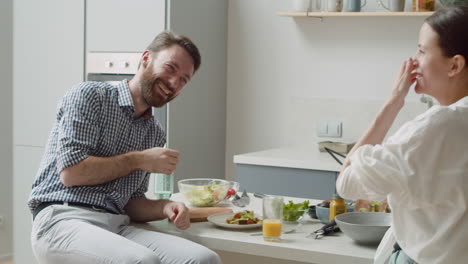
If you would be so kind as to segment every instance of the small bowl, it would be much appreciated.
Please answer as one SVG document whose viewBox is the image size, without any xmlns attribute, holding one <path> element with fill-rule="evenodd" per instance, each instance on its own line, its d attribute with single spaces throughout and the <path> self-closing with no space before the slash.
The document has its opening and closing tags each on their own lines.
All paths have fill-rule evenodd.
<svg viewBox="0 0 468 264">
<path fill-rule="evenodd" d="M 307 210 L 308 209 L 304 209 L 302 210 L 283 210 L 283 221 L 287 223 L 297 223 L 299 218 L 301 218 Z"/>
<path fill-rule="evenodd" d="M 210 207 L 216 205 L 221 202 L 227 199 L 227 194 L 229 189 L 234 188 L 237 192 L 239 187 L 239 183 L 219 179 L 203 178 L 196 178 L 192 179 L 179 180 L 178 184 L 179 190 L 184 196 L 187 201 L 192 205 L 198 207 Z"/>
<path fill-rule="evenodd" d="M 338 215 L 335 218 L 336 223 L 344 234 L 358 243 L 363 244 L 378 244 L 382 239 L 391 224 L 392 217 L 390 213 L 364 212 L 351 212 Z"/>
<path fill-rule="evenodd" d="M 313 219 L 318 219 L 318 217 L 316 213 L 316 205 L 312 205 L 310 206 L 309 207 L 309 208 L 307 212 L 308 212 L 309 216 Z"/>
<path fill-rule="evenodd" d="M 317 205 L 315 208 L 316 208 L 316 213 L 317 217 L 320 221 L 321 223 L 328 224 L 330 222 L 329 219 L 329 208 L 325 207 L 322 207 Z"/>
</svg>

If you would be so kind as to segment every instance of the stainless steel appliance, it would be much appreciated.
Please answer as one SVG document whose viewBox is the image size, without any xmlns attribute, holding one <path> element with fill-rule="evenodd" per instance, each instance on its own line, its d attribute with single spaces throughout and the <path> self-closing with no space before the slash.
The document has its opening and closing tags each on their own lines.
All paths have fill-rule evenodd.
<svg viewBox="0 0 468 264">
<path fill-rule="evenodd" d="M 98 81 L 115 84 L 125 79 L 131 80 L 138 69 L 141 53 L 114 53 L 92 52 L 87 53 L 86 68 L 86 81 Z M 160 108 L 153 108 L 153 114 L 159 121 L 166 132 L 167 132 L 167 107 L 166 105 Z"/>
</svg>

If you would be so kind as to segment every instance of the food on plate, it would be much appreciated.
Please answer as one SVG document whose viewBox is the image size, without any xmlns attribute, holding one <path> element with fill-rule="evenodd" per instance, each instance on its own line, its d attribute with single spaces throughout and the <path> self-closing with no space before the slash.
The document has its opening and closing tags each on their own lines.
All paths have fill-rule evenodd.
<svg viewBox="0 0 468 264">
<path fill-rule="evenodd" d="M 226 223 L 231 224 L 247 225 L 250 224 L 256 224 L 262 221 L 256 217 L 255 216 L 253 211 L 245 210 L 246 211 L 241 211 L 236 213 L 232 216 L 226 219 Z"/>
<path fill-rule="evenodd" d="M 307 200 L 301 203 L 295 203 L 291 200 L 287 202 L 289 203 L 284 204 L 283 209 L 283 220 L 286 221 L 292 221 L 290 222 L 296 221 L 301 217 L 308 208 L 309 206 L 309 201 Z"/>
</svg>

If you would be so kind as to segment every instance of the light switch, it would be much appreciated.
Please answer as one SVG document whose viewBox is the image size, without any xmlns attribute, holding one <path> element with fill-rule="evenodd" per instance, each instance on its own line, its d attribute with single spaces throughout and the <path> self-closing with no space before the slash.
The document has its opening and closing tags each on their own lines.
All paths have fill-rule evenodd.
<svg viewBox="0 0 468 264">
<path fill-rule="evenodd" d="M 342 122 L 340 121 L 328 121 L 327 128 L 328 133 L 328 137 L 341 137 L 342 135 Z"/>
<path fill-rule="evenodd" d="M 328 122 L 326 121 L 319 121 L 316 128 L 317 130 L 317 136 L 320 137 L 327 137 L 328 133 L 328 129 L 327 126 Z"/>
<path fill-rule="evenodd" d="M 342 122 L 340 121 L 327 121 L 323 120 L 317 122 L 316 132 L 318 137 L 341 137 L 342 135 Z"/>
</svg>

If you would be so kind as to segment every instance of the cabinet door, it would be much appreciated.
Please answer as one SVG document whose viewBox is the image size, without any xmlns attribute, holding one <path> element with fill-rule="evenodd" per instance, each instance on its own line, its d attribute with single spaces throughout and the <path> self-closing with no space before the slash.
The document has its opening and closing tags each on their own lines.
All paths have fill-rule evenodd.
<svg viewBox="0 0 468 264">
<path fill-rule="evenodd" d="M 45 0 L 41 1 L 29 0 L 16 0 L 14 4 L 14 95 L 14 140 L 16 145 L 45 146 L 51 128 L 55 117 L 56 105 L 66 91 L 83 80 L 84 50 L 84 0 L 65 1 L 59 0 Z"/>
<path fill-rule="evenodd" d="M 31 192 L 31 187 L 39 167 L 40 161 L 45 149 L 37 147 L 32 147 L 14 146 L 14 166 L 13 189 L 14 196 L 13 203 L 13 211 L 14 223 L 13 227 L 14 243 L 14 253 L 15 263 L 37 263 L 33 255 L 30 240 L 30 234 L 32 227 L 32 216 L 27 205 L 27 201 Z"/>
<path fill-rule="evenodd" d="M 139 52 L 143 51 L 156 35 L 165 29 L 165 0 L 159 0 L 93 0 L 87 2 L 86 13 L 87 47 L 87 51 L 124 52 Z"/>
</svg>

